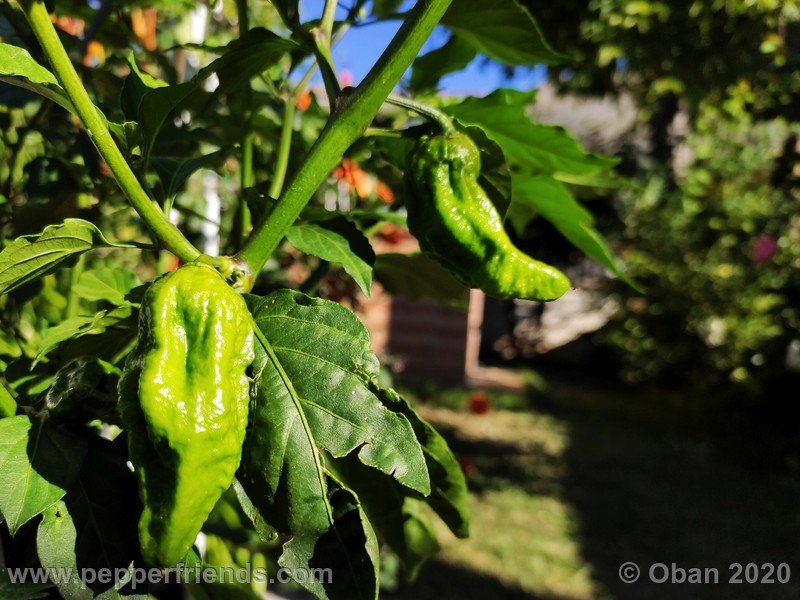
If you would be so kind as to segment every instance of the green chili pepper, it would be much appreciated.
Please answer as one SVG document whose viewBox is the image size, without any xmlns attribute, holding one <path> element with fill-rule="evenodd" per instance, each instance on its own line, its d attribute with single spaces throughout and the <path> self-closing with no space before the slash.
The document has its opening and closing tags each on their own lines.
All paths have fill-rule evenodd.
<svg viewBox="0 0 800 600">
<path fill-rule="evenodd" d="M 126 363 L 120 383 L 120 409 L 129 437 L 129 457 L 137 472 L 144 509 L 139 524 L 139 536 L 144 558 L 150 563 L 170 567 L 183 559 L 212 508 L 231 483 L 240 461 L 248 414 L 249 384 L 245 371 L 253 359 L 253 339 L 251 318 L 243 299 L 209 266 L 190 264 L 157 280 L 148 289 L 141 304 L 138 344 Z"/>
<path fill-rule="evenodd" d="M 504 228 L 501 216 L 478 182 L 480 171 L 480 157 L 478 148 L 466 134 L 457 132 L 421 138 L 412 156 L 406 175 L 410 191 L 407 203 L 409 229 L 419 241 L 422 251 L 442 264 L 467 286 L 480 288 L 488 294 L 501 299 L 518 298 L 549 300 L 558 298 L 570 289 L 570 282 L 560 271 L 528 256 L 514 246 Z"/>
</svg>

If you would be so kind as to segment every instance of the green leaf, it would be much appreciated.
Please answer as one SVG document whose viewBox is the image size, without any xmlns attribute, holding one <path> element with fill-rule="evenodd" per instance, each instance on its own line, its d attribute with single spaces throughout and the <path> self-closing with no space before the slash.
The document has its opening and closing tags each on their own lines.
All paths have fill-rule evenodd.
<svg viewBox="0 0 800 600">
<path fill-rule="evenodd" d="M 15 415 L 17 408 L 17 404 L 14 396 L 10 393 L 5 385 L 0 380 L 0 418 L 11 417 Z"/>
<path fill-rule="evenodd" d="M 317 205 L 307 205 L 303 210 L 298 220 L 302 223 L 315 223 L 327 221 L 337 217 L 341 217 L 358 224 L 360 228 L 369 227 L 380 221 L 388 222 L 402 227 L 406 227 L 406 217 L 401 213 L 380 208 L 374 209 L 365 208 L 363 209 L 352 209 L 348 211 L 329 210 Z"/>
<path fill-rule="evenodd" d="M 0 597 L 4 600 L 36 600 L 40 598 L 45 598 L 49 596 L 48 590 L 54 586 L 50 583 L 12 583 L 9 575 L 4 569 L 0 568 Z"/>
<path fill-rule="evenodd" d="M 352 493 L 334 482 L 322 463 L 321 452 L 340 458 L 355 451 L 361 462 L 386 474 L 404 486 L 425 495 L 431 490 L 424 457 L 407 417 L 386 409 L 370 387 L 379 370 L 378 361 L 370 349 L 368 332 L 353 313 L 341 305 L 284 289 L 263 298 L 246 296 L 257 327 L 256 359 L 253 364 L 255 383 L 248 434 L 245 440 L 239 480 L 265 520 L 279 531 L 293 536 L 284 546 L 279 564 L 289 568 L 328 567 L 334 569 L 331 585 L 312 582 L 303 585 L 321 598 L 375 598 L 377 559 L 371 546 L 372 533 Z"/>
<path fill-rule="evenodd" d="M 465 310 L 468 306 L 469 290 L 452 276 L 446 269 L 431 259 L 420 253 L 412 254 L 388 253 L 377 255 L 375 263 L 375 277 L 389 293 L 401 296 L 413 301 L 428 298 L 442 305 Z"/>
<path fill-rule="evenodd" d="M 397 12 L 402 4 L 402 0 L 374 0 L 372 4 L 372 15 L 378 17 L 385 17 Z"/>
<path fill-rule="evenodd" d="M 62 498 L 75 479 L 86 452 L 86 443 L 81 439 L 49 426 L 42 420 L 31 421 L 26 415 L 0 419 L 0 464 L 4 465 L 0 472 L 0 510 L 12 535 L 27 521 L 41 513 Z"/>
<path fill-rule="evenodd" d="M 93 435 L 87 439 L 90 447 L 76 480 L 63 499 L 46 510 L 37 532 L 37 552 L 43 568 L 71 568 L 75 574 L 88 570 L 109 569 L 112 574 L 118 569 L 129 569 L 132 563 L 138 559 L 138 537 L 136 524 L 139 510 L 136 480 L 125 464 L 126 457 L 118 442 L 111 442 Z M 102 596 L 103 600 L 146 598 L 146 594 L 135 595 L 129 590 L 120 593 L 130 576 L 119 582 L 88 581 L 85 586 L 81 580 L 57 582 L 59 592 L 66 598 L 81 600 Z"/>
<path fill-rule="evenodd" d="M 80 316 L 66 319 L 60 323 L 43 331 L 36 360 L 39 360 L 64 341 L 78 338 L 83 336 L 100 334 L 106 331 L 106 329 L 123 321 L 130 317 L 133 311 L 131 305 L 123 305 L 108 310 L 104 310 L 90 316 Z"/>
<path fill-rule="evenodd" d="M 257 534 L 262 541 L 267 542 L 274 542 L 277 538 L 278 532 L 266 522 L 242 486 L 238 479 L 234 478 L 232 486 L 236 495 L 237 499 L 242 510 L 251 522 Z"/>
<path fill-rule="evenodd" d="M 75 557 L 76 529 L 68 510 L 63 501 L 59 501 L 45 511 L 37 531 L 37 552 L 43 568 L 68 569 L 71 576 L 67 581 L 61 580 L 56 584 L 62 596 L 74 600 L 91 600 L 95 596 L 93 590 L 83 586 L 77 574 L 77 562 Z"/>
<path fill-rule="evenodd" d="M 351 456 L 340 459 L 334 459 L 332 467 L 340 479 L 356 493 L 370 522 L 382 540 L 398 555 L 407 578 L 413 579 L 422 563 L 440 549 L 430 522 L 420 512 L 417 501 L 410 497 L 406 491 L 388 476 L 367 467 Z"/>
<path fill-rule="evenodd" d="M 515 0 L 496 0 L 489 2 L 482 0 L 455 0 L 443 17 L 441 24 L 449 28 L 480 52 L 499 62 L 511 65 L 560 64 L 570 59 L 556 52 L 546 42 L 538 25 L 529 11 Z"/>
<path fill-rule="evenodd" d="M 125 270 L 102 267 L 94 270 L 85 271 L 81 274 L 71 292 L 79 295 L 83 300 L 92 301 L 106 301 L 117 306 L 127 304 L 126 295 L 132 289 L 139 284 L 138 277 L 132 272 Z"/>
<path fill-rule="evenodd" d="M 219 79 L 219 85 L 213 93 L 214 96 L 231 93 L 274 64 L 284 55 L 298 49 L 298 44 L 291 40 L 281 37 L 263 27 L 257 27 L 249 30 L 243 35 L 230 42 L 221 56 L 199 72 L 196 79 L 203 80 L 212 73 L 216 73 Z"/>
<path fill-rule="evenodd" d="M 158 134 L 168 116 L 198 88 L 198 82 L 194 80 L 170 86 L 163 82 L 140 70 L 132 54 L 129 58 L 130 72 L 123 85 L 120 102 L 127 119 L 136 121 L 142 130 L 143 140 L 143 156 L 149 157 Z"/>
<path fill-rule="evenodd" d="M 256 75 L 262 72 L 286 53 L 297 48 L 295 43 L 262 28 L 253 28 L 227 45 L 220 57 L 202 69 L 189 81 L 174 85 L 169 85 L 139 69 L 132 55 L 129 59 L 131 72 L 123 85 L 120 101 L 127 118 L 136 120 L 144 131 L 143 156 L 150 156 L 158 134 L 168 116 L 201 89 L 204 82 L 210 75 L 215 74 L 219 77 L 219 85 L 211 96 L 212 100 L 222 94 L 230 93 Z"/>
<path fill-rule="evenodd" d="M 561 127 L 537 124 L 531 121 L 525 111 L 534 98 L 530 93 L 504 89 L 500 89 L 483 98 L 469 98 L 458 104 L 445 107 L 445 111 L 466 125 L 474 125 L 484 130 L 485 134 L 502 148 L 509 161 L 522 167 L 553 175 L 557 178 L 559 173 L 574 175 L 586 175 L 613 167 L 617 161 L 611 158 L 598 156 L 585 152 L 575 140 Z"/>
<path fill-rule="evenodd" d="M 375 254 L 368 240 L 356 226 L 342 217 L 336 217 L 320 222 L 294 225 L 286 233 L 287 240 L 300 251 L 334 263 L 341 264 L 344 269 L 369 297 L 371 290 L 372 269 L 375 261 Z"/>
<path fill-rule="evenodd" d="M 23 88 L 47 98 L 70 112 L 75 113 L 74 106 L 52 72 L 37 63 L 25 49 L 0 42 L 0 81 Z M 101 111 L 96 109 L 112 132 L 128 151 L 137 145 L 136 140 L 139 134 L 135 123 L 116 123 L 108 121 Z"/>
<path fill-rule="evenodd" d="M 299 0 L 270 0 L 281 15 L 281 17 L 287 24 L 298 21 L 299 17 Z"/>
<path fill-rule="evenodd" d="M 392 389 L 374 387 L 375 392 L 380 396 L 386 407 L 406 417 L 412 425 L 415 435 L 422 446 L 428 471 L 431 479 L 431 493 L 425 500 L 456 536 L 464 538 L 468 536 L 470 519 L 468 490 L 463 471 L 444 438 L 428 423 L 421 418 L 405 399 Z"/>
<path fill-rule="evenodd" d="M 210 168 L 218 166 L 224 158 L 224 153 L 220 150 L 201 156 L 188 158 L 168 156 L 153 157 L 151 161 L 152 166 L 160 178 L 167 198 L 171 198 L 181 191 L 189 177 L 199 169 Z"/>
<path fill-rule="evenodd" d="M 621 269 L 618 261 L 600 234 L 594 227 L 594 218 L 573 196 L 564 184 L 546 175 L 534 176 L 522 174 L 514 174 L 512 205 L 508 214 L 508 219 L 517 232 L 522 233 L 529 221 L 539 214 L 552 224 L 571 243 L 591 258 L 610 270 L 621 279 L 633 287 L 639 288 Z"/>
<path fill-rule="evenodd" d="M 435 90 L 443 76 L 465 68 L 476 56 L 476 49 L 468 42 L 456 35 L 451 35 L 448 41 L 441 47 L 431 51 L 415 59 L 413 64 L 409 87 L 417 93 Z"/>
<path fill-rule="evenodd" d="M 123 244 L 111 244 L 94 224 L 80 219 L 66 219 L 62 224 L 48 226 L 38 235 L 19 237 L 0 252 L 0 294 L 5 294 L 27 283 L 54 271 L 79 255 L 94 248 L 107 247 L 131 247 Z"/>
<path fill-rule="evenodd" d="M 63 89 L 50 71 L 36 62 L 27 50 L 19 47 L 4 43 L 0 43 L 0 81 L 30 90 L 60 105 L 69 111 L 74 113 L 74 108 Z"/>
</svg>

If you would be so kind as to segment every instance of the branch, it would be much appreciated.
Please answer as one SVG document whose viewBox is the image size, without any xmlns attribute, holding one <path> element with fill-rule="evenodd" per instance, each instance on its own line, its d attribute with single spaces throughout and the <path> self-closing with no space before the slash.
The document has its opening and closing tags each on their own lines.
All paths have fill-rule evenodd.
<svg viewBox="0 0 800 600">
<path fill-rule="evenodd" d="M 394 38 L 361 84 L 348 95 L 343 96 L 320 135 L 285 188 L 276 207 L 259 224 L 238 257 L 248 265 L 253 276 L 258 273 L 316 190 L 336 165 L 349 147 L 364 131 L 396 84 L 417 55 L 428 36 L 443 16 L 452 0 L 418 0 Z"/>
<path fill-rule="evenodd" d="M 43 0 L 26 0 L 19 2 L 56 75 L 99 153 L 110 169 L 119 185 L 137 212 L 165 247 L 186 262 L 201 260 L 211 262 L 210 258 L 200 253 L 166 217 L 160 209 L 147 195 L 113 139 L 99 110 L 91 101 L 54 28 Z"/>
</svg>

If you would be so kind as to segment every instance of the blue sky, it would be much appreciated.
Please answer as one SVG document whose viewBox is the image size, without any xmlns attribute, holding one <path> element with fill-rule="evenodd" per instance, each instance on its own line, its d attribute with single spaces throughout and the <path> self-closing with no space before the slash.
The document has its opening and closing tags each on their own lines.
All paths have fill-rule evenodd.
<svg viewBox="0 0 800 600">
<path fill-rule="evenodd" d="M 333 58 L 338 73 L 350 72 L 356 84 L 363 78 L 400 26 L 400 21 L 386 21 L 351 29 L 334 49 Z M 476 59 L 463 71 L 449 75 L 442 80 L 441 87 L 442 93 L 446 95 L 484 95 L 499 87 L 507 87 L 524 90 L 528 90 L 538 87 L 545 79 L 543 69 L 526 70 L 517 74 L 511 79 L 506 79 L 501 69 L 493 65 L 481 64 L 481 59 Z M 322 11 L 324 0 L 301 0 L 302 19 L 318 18 Z M 437 27 L 423 49 L 423 53 L 431 50 L 444 44 L 448 36 L 447 31 Z M 401 10 L 407 10 L 414 2 L 406 2 Z M 336 18 L 345 16 L 344 10 L 340 9 Z"/>
</svg>

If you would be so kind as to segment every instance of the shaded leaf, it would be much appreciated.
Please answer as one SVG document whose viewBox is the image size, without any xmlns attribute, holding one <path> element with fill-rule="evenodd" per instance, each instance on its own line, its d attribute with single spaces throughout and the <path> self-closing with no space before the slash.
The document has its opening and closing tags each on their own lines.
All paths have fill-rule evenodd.
<svg viewBox="0 0 800 600">
<path fill-rule="evenodd" d="M 470 519 L 467 483 L 462 470 L 444 438 L 428 423 L 419 416 L 405 399 L 392 389 L 381 388 L 377 386 L 373 388 L 381 398 L 387 408 L 405 416 L 412 425 L 415 435 L 422 447 L 431 481 L 431 494 L 424 499 L 456 536 L 464 538 L 468 536 Z"/>
<path fill-rule="evenodd" d="M 417 501 L 410 497 L 406 491 L 389 477 L 373 469 L 367 468 L 352 456 L 334 460 L 332 467 L 340 479 L 355 492 L 370 522 L 374 526 L 379 537 L 399 556 L 406 578 L 413 579 L 422 563 L 440 548 L 430 523 L 420 512 Z"/>
<path fill-rule="evenodd" d="M 28 416 L 21 415 L 0 420 L 0 464 L 4 465 L 0 472 L 0 510 L 12 535 L 16 532 L 19 527 L 51 506 L 63 497 L 74 481 L 86 452 L 86 443 L 81 439 L 49 426 L 42 420 L 31 421 Z"/>
<path fill-rule="evenodd" d="M 0 81 L 29 90 L 54 102 L 70 112 L 75 113 L 74 107 L 53 73 L 35 61 L 26 49 L 0 42 Z M 97 108 L 98 112 L 117 139 L 127 151 L 136 146 L 139 135 L 138 129 L 135 123 L 116 123 L 108 121 L 103 113 Z"/>
<path fill-rule="evenodd" d="M 436 89 L 440 81 L 445 75 L 465 68 L 476 57 L 476 50 L 474 46 L 457 35 L 451 35 L 448 41 L 441 47 L 431 51 L 415 59 L 409 84 L 409 88 L 419 93 Z"/>
<path fill-rule="evenodd" d="M 87 423 L 96 419 L 112 423 L 117 422 L 117 385 L 120 369 L 95 357 L 80 357 L 69 362 L 60 368 L 54 376 L 51 384 L 44 397 L 42 410 L 46 410 L 49 417 L 54 423 Z"/>
<path fill-rule="evenodd" d="M 291 40 L 281 37 L 263 27 L 257 27 L 249 30 L 243 35 L 230 42 L 221 56 L 199 72 L 196 79 L 203 79 L 215 72 L 219 79 L 219 84 L 213 95 L 229 94 L 234 91 L 278 61 L 282 56 L 299 48 L 298 44 Z"/>
<path fill-rule="evenodd" d="M 242 510 L 251 522 L 257 534 L 262 541 L 267 542 L 273 542 L 277 537 L 277 531 L 265 521 L 241 484 L 235 477 L 232 486 L 235 492 L 237 499 Z"/>
<path fill-rule="evenodd" d="M 440 23 L 447 27 L 480 52 L 499 62 L 511 65 L 561 64 L 569 59 L 555 52 L 545 40 L 537 23 L 529 11 L 515 0 L 496 0 L 489 2 L 482 0 L 454 0 Z"/>
<path fill-rule="evenodd" d="M 621 269 L 618 261 L 599 232 L 594 228 L 594 218 L 573 196 L 564 184 L 546 175 L 534 176 L 522 174 L 515 174 L 513 200 L 507 217 L 514 228 L 521 233 L 532 218 L 539 214 L 557 228 L 559 232 L 577 248 L 635 288 L 639 287 Z"/>
<path fill-rule="evenodd" d="M 388 253 L 377 255 L 375 263 L 375 277 L 388 292 L 412 300 L 428 298 L 442 305 L 466 310 L 468 304 L 469 290 L 457 280 L 443 267 L 435 261 L 420 253 L 412 254 Z"/>
<path fill-rule="evenodd" d="M 397 12 L 402 4 L 402 0 L 374 0 L 372 4 L 372 14 L 377 17 L 384 17 L 396 12 Z"/>
<path fill-rule="evenodd" d="M 200 169 L 218 166 L 224 158 L 224 153 L 220 150 L 201 156 L 188 158 L 168 156 L 153 157 L 151 161 L 152 166 L 161 180 L 166 198 L 172 197 L 182 190 L 190 176 Z"/>
<path fill-rule="evenodd" d="M 128 119 L 135 119 L 142 128 L 144 137 L 143 152 L 144 156 L 150 155 L 161 127 L 169 115 L 202 88 L 206 79 L 214 73 L 219 77 L 219 84 L 210 99 L 226 93 L 230 93 L 275 62 L 284 54 L 298 47 L 295 43 L 262 28 L 254 28 L 229 43 L 220 57 L 202 69 L 189 81 L 170 86 L 140 70 L 132 55 L 129 60 L 131 71 L 123 86 L 121 97 L 121 104 Z"/>
<path fill-rule="evenodd" d="M 40 598 L 45 598 L 49 596 L 48 590 L 54 586 L 50 583 L 12 583 L 8 573 L 4 569 L 0 569 L 0 597 L 4 600 L 36 600 Z"/>
<path fill-rule="evenodd" d="M 361 227 L 374 225 L 377 222 L 383 221 L 402 226 L 406 226 L 406 216 L 400 213 L 384 209 L 353 209 L 348 211 L 330 210 L 320 206 L 312 205 L 307 205 L 303 210 L 299 218 L 299 222 L 306 222 L 315 223 L 340 217 L 356 223 Z"/>
<path fill-rule="evenodd" d="M 299 18 L 299 0 L 270 0 L 271 2 L 279 12 L 281 14 L 281 18 L 288 24 L 289 23 L 297 22 Z"/>
<path fill-rule="evenodd" d="M 616 164 L 617 160 L 588 153 L 561 127 L 537 124 L 531 121 L 525 111 L 533 98 L 530 93 L 504 89 L 500 89 L 483 98 L 469 98 L 458 104 L 445 107 L 445 111 L 466 125 L 473 125 L 482 128 L 486 135 L 500 146 L 510 162 L 535 171 L 553 174 L 557 179 L 559 173 L 574 175 L 586 175 L 610 168 Z"/>
<path fill-rule="evenodd" d="M 143 140 L 142 144 L 144 157 L 150 155 L 157 136 L 163 124 L 172 111 L 191 95 L 198 87 L 199 83 L 194 80 L 170 86 L 163 82 L 140 70 L 132 54 L 129 58 L 130 72 L 123 85 L 120 102 L 127 119 L 136 121 L 142 130 Z"/>
<path fill-rule="evenodd" d="M 126 456 L 118 442 L 111 442 L 93 435 L 87 438 L 89 449 L 74 484 L 70 488 L 63 500 L 46 510 L 37 532 L 37 551 L 44 568 L 72 568 L 76 574 L 90 569 L 96 572 L 100 569 L 109 569 L 111 573 L 129 568 L 135 560 L 139 560 L 138 549 L 137 519 L 140 509 L 135 478 L 125 465 Z M 102 595 L 102 599 L 127 598 L 146 599 L 144 584 L 139 584 L 139 594 L 125 587 L 129 576 L 118 582 L 89 581 L 85 584 L 79 580 L 56 583 L 63 597 L 77 600 L 90 599 Z"/>
<path fill-rule="evenodd" d="M 124 244 L 111 244 L 94 224 L 80 219 L 66 219 L 62 224 L 48 226 L 38 235 L 19 237 L 0 252 L 0 294 L 4 294 L 53 271 L 85 252 L 94 248 L 107 247 L 131 247 Z"/>
<path fill-rule="evenodd" d="M 368 240 L 356 226 L 342 217 L 335 217 L 323 221 L 292 226 L 286 233 L 287 239 L 294 247 L 303 252 L 337 264 L 341 264 L 344 269 L 368 296 L 371 291 L 372 268 L 375 261 L 375 254 Z"/>
</svg>

